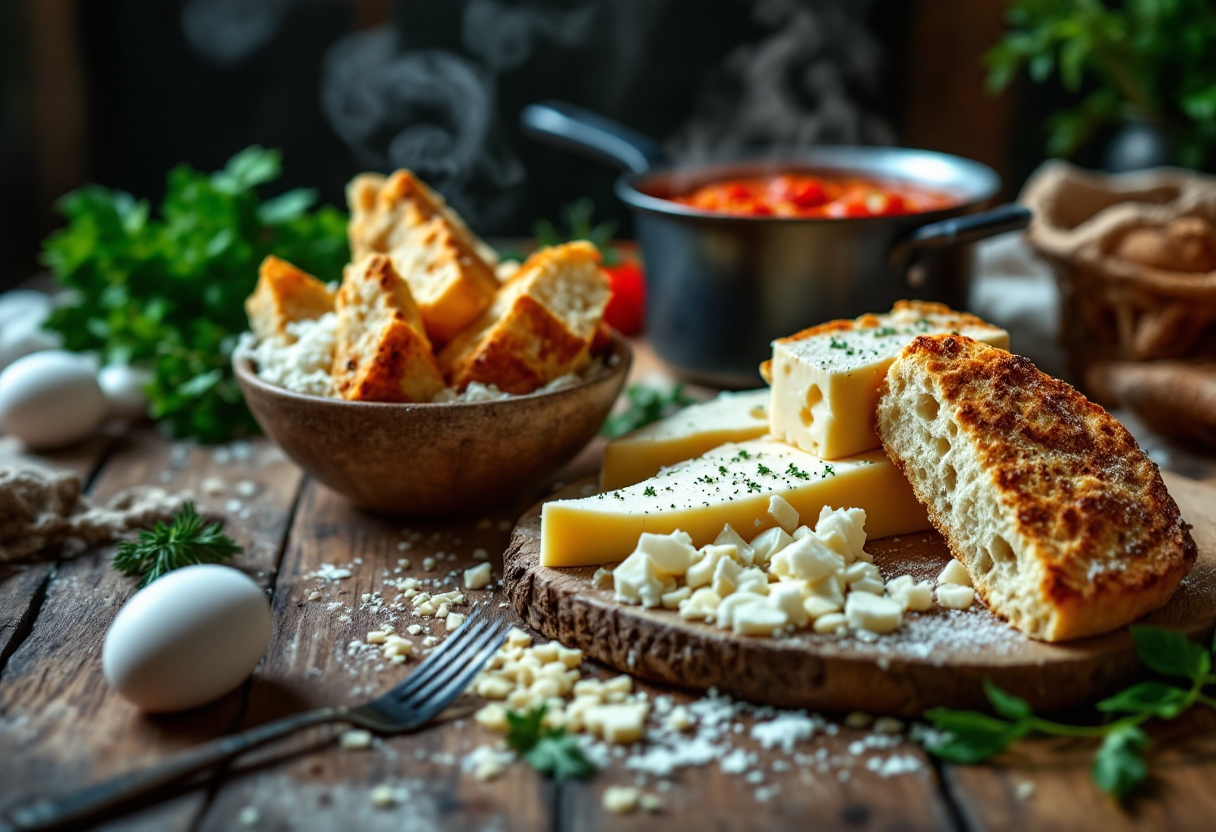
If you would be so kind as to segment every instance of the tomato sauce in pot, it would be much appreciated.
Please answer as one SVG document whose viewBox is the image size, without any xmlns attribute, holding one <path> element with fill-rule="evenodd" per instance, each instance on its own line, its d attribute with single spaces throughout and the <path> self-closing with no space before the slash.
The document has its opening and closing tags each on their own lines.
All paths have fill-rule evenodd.
<svg viewBox="0 0 1216 832">
<path fill-rule="evenodd" d="M 912 186 L 858 178 L 839 178 L 800 174 L 782 174 L 766 177 L 729 179 L 703 186 L 687 195 L 672 197 L 673 201 L 707 212 L 754 217 L 766 216 L 800 218 L 845 218 L 891 216 L 919 213 L 953 207 L 962 201 L 948 194 Z"/>
</svg>

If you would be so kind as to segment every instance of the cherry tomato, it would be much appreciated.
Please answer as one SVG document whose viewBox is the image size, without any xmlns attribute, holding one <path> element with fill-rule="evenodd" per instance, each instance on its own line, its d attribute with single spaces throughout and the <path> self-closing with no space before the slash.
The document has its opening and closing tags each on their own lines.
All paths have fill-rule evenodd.
<svg viewBox="0 0 1216 832">
<path fill-rule="evenodd" d="M 645 291 L 643 270 L 640 263 L 633 259 L 626 259 L 615 266 L 602 268 L 608 276 L 613 293 L 605 312 L 603 321 L 626 336 L 640 333 L 644 323 Z"/>
</svg>

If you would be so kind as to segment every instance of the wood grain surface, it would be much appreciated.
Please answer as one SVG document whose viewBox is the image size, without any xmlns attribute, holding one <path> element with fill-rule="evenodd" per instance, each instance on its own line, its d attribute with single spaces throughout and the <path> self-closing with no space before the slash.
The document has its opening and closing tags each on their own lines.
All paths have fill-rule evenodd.
<svg viewBox="0 0 1216 832">
<path fill-rule="evenodd" d="M 539 505 L 523 516 L 504 557 L 505 583 L 514 608 L 539 632 L 580 648 L 613 668 L 656 681 L 699 689 L 717 688 L 746 699 L 778 706 L 844 712 L 855 710 L 912 717 L 931 707 L 984 708 L 983 680 L 987 678 L 1042 710 L 1066 708 L 1097 699 L 1133 679 L 1139 670 L 1127 628 L 1104 636 L 1061 644 L 1049 644 L 1026 638 L 996 618 L 978 603 L 966 612 L 940 609 L 907 614 L 903 630 L 873 642 L 801 631 L 783 640 L 740 635 L 704 622 L 682 620 L 676 612 L 615 603 L 612 590 L 596 589 L 591 582 L 595 567 L 551 569 L 540 565 L 540 509 Z M 1192 526 L 1200 554 L 1190 574 L 1166 606 L 1143 621 L 1177 630 L 1207 640 L 1216 624 L 1216 489 L 1178 477 L 1168 477 L 1168 486 Z M 931 581 L 951 558 L 942 538 L 933 532 L 868 542 L 867 547 L 887 580 L 902 574 Z M 572 486 L 554 498 L 573 498 L 594 490 L 590 481 Z"/>
<path fill-rule="evenodd" d="M 756 754 L 754 765 L 777 796 L 757 800 L 757 786 L 724 771 L 718 761 L 676 772 L 659 814 L 612 815 L 600 803 L 605 788 L 639 782 L 617 757 L 591 781 L 554 786 L 517 762 L 500 779 L 482 784 L 459 769 L 462 754 L 495 738 L 458 714 L 417 735 L 377 740 L 369 751 L 344 751 L 321 731 L 203 779 L 197 788 L 106 826 L 118 830 L 369 830 L 524 829 L 567 830 L 775 829 L 928 830 L 1100 829 L 1105 832 L 1141 829 L 1210 829 L 1216 796 L 1208 785 L 1216 778 L 1216 715 L 1200 711 L 1174 723 L 1153 726 L 1150 787 L 1123 808 L 1095 790 L 1088 775 L 1094 744 L 1025 740 L 988 766 L 941 768 L 910 742 L 898 739 L 888 752 L 914 761 L 905 775 L 883 777 L 866 767 L 868 756 L 854 751 L 869 732 L 842 727 L 799 744 L 799 750 L 833 762 L 826 773 L 805 765 L 775 771 L 778 756 L 747 737 L 748 718 L 736 744 Z M 322 486 L 307 481 L 270 446 L 254 444 L 248 457 L 171 443 L 147 433 L 38 459 L 94 477 L 93 493 L 100 498 L 135 482 L 199 489 L 212 476 L 226 484 L 223 494 L 202 495 L 203 503 L 226 514 L 229 531 L 250 548 L 237 562 L 270 591 L 276 621 L 272 644 L 250 683 L 217 703 L 174 717 L 144 717 L 108 691 L 100 672 L 100 650 L 106 629 L 132 585 L 108 569 L 108 549 L 77 559 L 0 575 L 0 623 L 25 616 L 25 625 L 0 630 L 10 655 L 0 667 L 0 810 L 155 761 L 195 742 L 319 704 L 360 701 L 392 686 L 414 665 L 378 667 L 368 656 L 348 654 L 377 618 L 361 597 L 383 586 L 405 556 L 416 578 L 423 558 L 444 552 L 448 572 L 472 564 L 474 550 L 484 547 L 498 577 L 512 528 L 534 497 L 512 510 L 439 522 L 398 521 L 358 511 Z M 597 442 L 558 477 L 570 482 L 597 469 L 601 448 Z M 323 562 L 351 568 L 348 579 L 320 583 L 312 574 Z M 665 685 L 644 683 L 639 688 L 687 704 L 696 696 Z M 385 783 L 397 790 L 393 807 L 373 807 L 370 790 Z M 488 604 L 502 604 L 507 595 L 498 587 L 484 593 Z M 253 483 L 252 499 L 234 494 L 239 482 Z M 589 672 L 607 676 L 614 671 L 591 662 Z M 307 601 L 316 587 L 324 597 Z M 639 360 L 643 375 L 653 367 Z"/>
</svg>

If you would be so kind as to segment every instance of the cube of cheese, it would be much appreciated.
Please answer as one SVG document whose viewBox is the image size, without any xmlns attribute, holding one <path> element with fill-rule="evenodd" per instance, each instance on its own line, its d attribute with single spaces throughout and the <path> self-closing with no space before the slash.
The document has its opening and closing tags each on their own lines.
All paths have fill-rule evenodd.
<svg viewBox="0 0 1216 832">
<path fill-rule="evenodd" d="M 666 418 L 645 426 L 609 442 L 605 449 L 600 486 L 605 490 L 614 490 L 654 477 L 660 469 L 701 455 L 725 443 L 745 441 L 763 436 L 769 431 L 768 408 L 770 391 L 766 388 L 760 390 L 723 394 L 704 402 L 691 405 Z"/>
<path fill-rule="evenodd" d="M 899 301 L 890 313 L 829 322 L 773 342 L 773 358 L 761 368 L 772 389 L 770 425 L 772 435 L 824 459 L 835 460 L 881 447 L 873 428 L 880 385 L 894 360 L 917 335 L 956 332 L 1003 349 L 1009 349 L 1008 333 L 975 317 L 935 303 Z"/>
<path fill-rule="evenodd" d="M 881 634 L 893 632 L 902 625 L 902 608 L 896 601 L 866 592 L 853 592 L 848 595 L 845 605 L 845 618 L 850 627 Z"/>
<path fill-rule="evenodd" d="M 429 402 L 445 385 L 408 285 L 397 273 L 387 256 L 371 255 L 359 263 L 348 266 L 336 303 L 338 322 L 334 361 L 331 372 L 337 394 L 348 400 L 387 402 Z"/>
<path fill-rule="evenodd" d="M 579 499 L 550 501 L 542 508 L 541 563 L 546 566 L 584 566 L 620 561 L 632 552 L 642 532 L 665 534 L 679 529 L 690 534 L 694 545 L 703 546 L 715 540 L 726 522 L 731 528 L 763 531 L 772 527 L 782 536 L 781 549 L 794 540 L 777 526 L 768 512 L 770 496 L 780 494 L 801 516 L 818 516 L 825 506 L 857 506 L 866 511 L 870 534 L 877 538 L 929 529 L 926 511 L 915 498 L 906 480 L 881 450 L 831 464 L 781 442 L 754 440 L 736 445 L 727 445 L 665 471 L 654 479 L 619 490 Z M 762 551 L 754 539 L 757 562 L 764 563 L 775 548 Z M 691 574 L 700 564 L 690 567 L 689 586 L 693 585 Z"/>
<path fill-rule="evenodd" d="M 562 376 L 582 371 L 590 361 L 590 349 L 611 294 L 607 279 L 599 268 L 599 252 L 591 243 L 575 242 L 541 250 L 531 256 L 500 291 L 490 309 L 443 349 L 439 359 L 453 386 L 463 390 L 471 381 L 486 384 L 512 394 L 527 394 Z"/>
<path fill-rule="evenodd" d="M 408 282 L 418 304 L 429 337 L 437 343 L 447 342 L 478 318 L 492 303 L 499 286 L 493 268 L 497 255 L 477 239 L 439 196 L 407 170 L 399 170 L 387 178 L 376 174 L 362 174 L 350 182 L 347 191 L 351 215 L 348 232 L 353 262 L 375 253 L 390 255 L 398 272 Z"/>
<path fill-rule="evenodd" d="M 279 337 L 290 342 L 296 340 L 287 330 L 287 324 L 302 320 L 313 320 L 334 309 L 334 293 L 321 281 L 282 259 L 269 254 L 260 264 L 258 282 L 254 292 L 244 302 L 251 329 L 260 339 Z"/>
</svg>

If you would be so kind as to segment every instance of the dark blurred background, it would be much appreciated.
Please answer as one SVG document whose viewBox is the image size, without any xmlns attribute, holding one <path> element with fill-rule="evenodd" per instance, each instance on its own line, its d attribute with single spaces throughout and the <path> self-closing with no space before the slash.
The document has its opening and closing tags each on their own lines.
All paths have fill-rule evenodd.
<svg viewBox="0 0 1216 832">
<path fill-rule="evenodd" d="M 517 112 L 530 101 L 556 97 L 594 109 L 654 136 L 679 156 L 761 147 L 794 147 L 825 143 L 899 144 L 958 153 L 997 167 L 1012 192 L 1042 158 L 1043 114 L 1053 107 L 1052 86 L 1036 87 L 1036 96 L 986 94 L 981 56 L 1004 32 L 1001 0 L 363 0 L 6 0 L 0 6 L 0 284 L 11 285 L 35 270 L 39 240 L 55 226 L 54 199 L 89 180 L 159 200 L 167 168 L 184 161 L 210 171 L 253 142 L 284 150 L 285 175 L 271 190 L 316 186 L 325 200 L 343 205 L 343 184 L 359 170 L 411 167 L 434 185 L 485 235 L 521 235 L 580 195 L 594 197 L 599 217 L 618 219 L 628 235 L 628 218 L 611 196 L 612 170 L 525 139 L 517 128 Z"/>
</svg>

